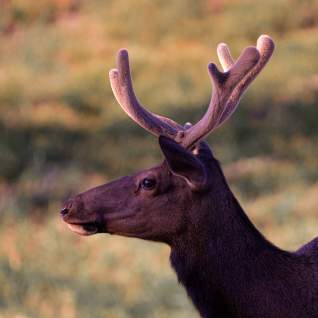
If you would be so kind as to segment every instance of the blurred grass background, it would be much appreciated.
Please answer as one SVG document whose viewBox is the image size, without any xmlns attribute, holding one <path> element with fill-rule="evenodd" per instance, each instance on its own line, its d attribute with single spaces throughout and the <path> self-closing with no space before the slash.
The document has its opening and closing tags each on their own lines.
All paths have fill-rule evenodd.
<svg viewBox="0 0 318 318">
<path fill-rule="evenodd" d="M 108 70 L 115 66 L 115 54 L 120 47 L 129 48 L 136 92 L 144 104 L 152 110 L 171 117 L 179 122 L 196 121 L 204 112 L 210 96 L 210 85 L 206 67 L 209 60 L 217 60 L 215 50 L 217 43 L 223 41 L 229 44 L 235 57 L 247 45 L 254 44 L 260 34 L 267 33 L 276 40 L 277 48 L 270 63 L 245 95 L 235 116 L 208 139 L 215 154 L 222 163 L 231 186 L 254 223 L 273 242 L 286 249 L 295 249 L 318 234 L 318 171 L 317 167 L 318 145 L 318 0 L 176 0 L 172 1 L 156 0 L 89 0 L 0 0 L 0 307 L 0 318 L 52 317 L 163 318 L 198 317 L 169 267 L 169 249 L 163 245 L 103 235 L 80 239 L 61 224 L 58 214 L 62 201 L 69 195 L 143 168 L 148 167 L 162 159 L 156 139 L 131 122 L 116 103 L 108 83 Z"/>
</svg>

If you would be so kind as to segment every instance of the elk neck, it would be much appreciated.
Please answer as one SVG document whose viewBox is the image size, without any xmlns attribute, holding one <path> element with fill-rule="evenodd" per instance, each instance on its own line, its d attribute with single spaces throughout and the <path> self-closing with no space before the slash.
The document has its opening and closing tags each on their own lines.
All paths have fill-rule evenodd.
<svg viewBox="0 0 318 318">
<path fill-rule="evenodd" d="M 188 294 L 200 311 L 202 316 L 206 317 L 204 312 L 209 310 L 205 304 L 211 304 L 211 296 L 223 303 L 228 303 L 232 296 L 237 297 L 240 293 L 247 280 L 261 278 L 265 271 L 268 276 L 271 268 L 277 268 L 278 263 L 284 262 L 290 257 L 289 253 L 281 250 L 269 242 L 256 228 L 249 219 L 231 191 L 225 179 L 221 168 L 217 165 L 216 177 L 211 187 L 211 191 L 201 200 L 195 215 L 196 220 L 187 220 L 190 226 L 172 242 L 170 259 L 171 263 L 177 274 L 179 281 L 185 286 Z"/>
</svg>

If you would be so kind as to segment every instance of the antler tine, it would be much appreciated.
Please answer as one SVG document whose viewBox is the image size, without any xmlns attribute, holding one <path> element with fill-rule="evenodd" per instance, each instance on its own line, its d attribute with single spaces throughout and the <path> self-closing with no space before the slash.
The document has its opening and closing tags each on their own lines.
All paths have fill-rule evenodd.
<svg viewBox="0 0 318 318">
<path fill-rule="evenodd" d="M 109 72 L 109 76 L 112 90 L 118 102 L 122 108 L 135 122 L 148 131 L 157 136 L 163 135 L 174 139 L 179 130 L 183 130 L 183 128 L 172 120 L 152 113 L 145 109 L 139 102 L 134 92 L 131 78 L 128 53 L 126 49 L 120 49 L 117 55 L 117 69 L 113 69 Z"/>
<path fill-rule="evenodd" d="M 219 60 L 224 71 L 225 72 L 229 70 L 234 64 L 235 63 L 231 55 L 230 51 L 228 47 L 225 43 L 220 43 L 217 48 L 217 52 Z"/>
</svg>

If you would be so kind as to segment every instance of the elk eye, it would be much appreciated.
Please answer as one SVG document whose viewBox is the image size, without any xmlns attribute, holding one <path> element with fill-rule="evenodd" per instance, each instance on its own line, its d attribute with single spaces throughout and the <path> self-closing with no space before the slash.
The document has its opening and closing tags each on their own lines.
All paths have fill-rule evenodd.
<svg viewBox="0 0 318 318">
<path fill-rule="evenodd" d="M 156 184 L 156 180 L 154 179 L 144 178 L 146 179 L 143 179 L 141 183 L 141 187 L 146 190 L 150 190 L 154 189 L 154 188 Z"/>
</svg>

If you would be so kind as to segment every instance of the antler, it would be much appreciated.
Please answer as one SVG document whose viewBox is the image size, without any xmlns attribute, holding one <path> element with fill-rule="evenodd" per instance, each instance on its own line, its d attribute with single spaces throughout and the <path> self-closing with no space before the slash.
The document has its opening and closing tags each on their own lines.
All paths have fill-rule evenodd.
<svg viewBox="0 0 318 318">
<path fill-rule="evenodd" d="M 163 135 L 175 139 L 178 132 L 183 127 L 170 119 L 162 116 L 157 115 L 145 109 L 140 103 L 136 97 L 133 88 L 130 70 L 128 52 L 124 49 L 120 49 L 117 55 L 117 69 L 110 70 L 109 74 L 112 90 L 118 102 L 124 111 L 137 123 L 142 127 L 157 136 Z"/>
<path fill-rule="evenodd" d="M 208 70 L 211 78 L 212 86 L 212 93 L 210 103 L 208 109 L 202 118 L 194 126 L 182 126 L 170 119 L 153 113 L 148 111 L 140 104 L 135 95 L 132 84 L 129 65 L 128 52 L 123 49 L 118 52 L 117 61 L 118 69 L 114 69 L 110 71 L 110 80 L 112 89 L 118 102 L 126 113 L 141 126 L 156 136 L 163 135 L 171 138 L 182 144 L 185 148 L 190 148 L 218 127 L 231 116 L 238 104 L 240 99 L 247 88 L 260 72 L 269 60 L 274 50 L 274 42 L 268 35 L 261 35 L 257 42 L 257 47 L 247 47 L 235 62 L 234 61 L 226 44 L 222 43 L 218 46 L 217 51 L 220 62 L 223 68 L 224 72 L 220 72 L 214 63 L 208 64 Z"/>
<path fill-rule="evenodd" d="M 208 68 L 212 83 L 212 93 L 210 103 L 208 109 L 199 122 L 185 131 L 181 139 L 177 140 L 184 146 L 189 148 L 214 130 L 230 117 L 236 108 L 240 99 L 247 88 L 260 72 L 269 60 L 274 50 L 274 42 L 268 35 L 261 35 L 257 42 L 257 47 L 249 47 L 245 49 L 236 62 L 232 59 L 228 46 L 223 43 L 219 45 L 217 51 L 220 62 L 225 72 L 220 72 L 214 63 L 209 63 Z"/>
</svg>

